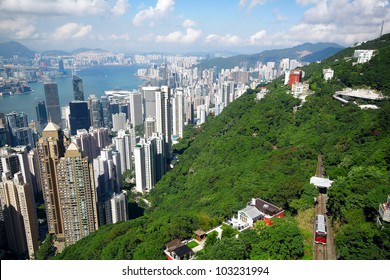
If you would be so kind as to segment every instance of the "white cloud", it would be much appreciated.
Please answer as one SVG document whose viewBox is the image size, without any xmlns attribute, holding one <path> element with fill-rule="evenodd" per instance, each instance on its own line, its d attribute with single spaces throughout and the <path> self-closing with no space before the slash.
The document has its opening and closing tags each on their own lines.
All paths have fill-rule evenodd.
<svg viewBox="0 0 390 280">
<path fill-rule="evenodd" d="M 128 1 L 129 0 L 116 0 L 114 7 L 111 10 L 111 12 L 115 15 L 122 15 L 126 13 L 127 11 L 131 6 Z"/>
<path fill-rule="evenodd" d="M 296 3 L 299 5 L 306 6 L 304 5 L 313 4 L 320 2 L 322 0 L 296 0 Z"/>
<path fill-rule="evenodd" d="M 184 28 L 194 27 L 196 25 L 196 21 L 195 23 L 194 21 L 190 19 L 186 19 L 182 24 Z"/>
<path fill-rule="evenodd" d="M 264 39 L 266 35 L 266 30 L 261 30 L 250 37 L 250 44 L 254 45 L 261 44 L 262 39 Z"/>
<path fill-rule="evenodd" d="M 0 11 L 10 14 L 14 13 L 21 14 L 25 13 L 31 15 L 31 14 L 40 15 L 58 15 L 73 16 L 101 14 L 105 13 L 105 12 L 111 8 L 107 1 L 103 0 L 76 0 L 78 1 L 72 0 L 2 0 L 0 3 Z"/>
<path fill-rule="evenodd" d="M 223 36 L 215 34 L 209 34 L 205 39 L 205 43 L 216 43 L 219 45 L 225 46 L 229 46 L 238 45 L 243 43 L 243 40 L 239 37 L 235 35 L 228 34 Z"/>
<path fill-rule="evenodd" d="M 249 11 L 253 9 L 255 6 L 262 5 L 266 4 L 269 0 L 248 0 L 250 1 L 244 0 L 240 0 L 239 5 L 240 7 L 244 7 L 247 6 L 247 10 Z"/>
<path fill-rule="evenodd" d="M 186 44 L 190 44 L 195 42 L 200 36 L 202 32 L 203 31 L 191 28 L 187 28 L 185 31 L 185 35 L 183 32 L 179 31 L 175 31 L 165 36 L 161 36 L 161 35 L 156 36 L 156 42 L 178 43 Z"/>
<path fill-rule="evenodd" d="M 129 41 L 131 38 L 129 34 L 127 33 L 123 33 L 125 34 L 119 34 L 121 35 L 115 34 L 113 34 L 108 37 L 109 40 L 118 40 Z"/>
<path fill-rule="evenodd" d="M 83 25 L 75 23 L 67 23 L 57 28 L 53 34 L 52 33 L 52 37 L 54 40 L 75 39 L 79 39 L 87 37 L 91 32 L 92 30 L 92 26 L 90 25 Z"/>
<path fill-rule="evenodd" d="M 15 38 L 16 39 L 24 39 L 31 38 L 36 36 L 36 34 L 34 34 L 36 29 L 31 19 L 28 19 L 20 17 L 13 18 L 15 19 L 0 20 L 0 31 L 8 33 L 10 33 L 11 37 Z"/>
<path fill-rule="evenodd" d="M 144 9 L 137 13 L 133 19 L 133 24 L 136 26 L 141 26 L 145 20 L 156 19 L 161 18 L 165 16 L 171 11 L 173 10 L 175 4 L 174 0 L 157 0 L 156 6 L 154 7 L 150 7 L 146 9 Z"/>
</svg>

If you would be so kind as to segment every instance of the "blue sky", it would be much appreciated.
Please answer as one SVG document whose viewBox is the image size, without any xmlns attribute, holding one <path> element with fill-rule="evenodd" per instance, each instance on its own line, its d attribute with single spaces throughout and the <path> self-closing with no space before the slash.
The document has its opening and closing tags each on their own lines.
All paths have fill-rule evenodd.
<svg viewBox="0 0 390 280">
<path fill-rule="evenodd" d="M 385 20 L 385 33 L 390 32 L 390 6 L 388 0 L 192 0 L 43 0 L 0 0 L 0 42 L 12 40 L 20 42 L 37 51 L 53 49 L 71 50 L 81 47 L 103 48 L 111 51 L 142 52 L 154 51 L 175 52 L 224 50 L 248 53 L 254 53 L 265 49 L 284 48 L 307 42 L 334 42 L 347 46 L 359 41 L 373 39 L 379 35 L 381 23 Z"/>
</svg>

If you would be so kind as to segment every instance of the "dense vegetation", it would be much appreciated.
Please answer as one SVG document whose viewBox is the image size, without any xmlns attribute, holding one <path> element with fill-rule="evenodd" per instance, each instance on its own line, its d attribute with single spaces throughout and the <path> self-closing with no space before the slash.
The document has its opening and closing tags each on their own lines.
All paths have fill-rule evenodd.
<svg viewBox="0 0 390 280">
<path fill-rule="evenodd" d="M 329 192 L 329 210 L 337 227 L 336 240 L 339 259 L 389 259 L 390 245 L 389 226 L 379 229 L 375 223 L 379 203 L 384 202 L 389 193 L 390 147 L 390 100 L 381 101 L 381 110 L 362 110 L 352 103 L 343 105 L 331 97 L 335 91 L 347 86 L 362 86 L 362 80 L 351 82 L 349 75 L 356 72 L 362 79 L 389 65 L 388 38 L 383 37 L 387 44 L 379 41 L 377 55 L 368 64 L 353 66 L 351 61 L 329 59 L 322 64 L 314 64 L 306 68 L 306 79 L 316 93 L 308 97 L 306 103 L 294 113 L 293 108 L 301 103 L 286 93 L 287 89 L 278 80 L 269 87 L 270 92 L 262 101 L 256 101 L 254 91 L 249 91 L 230 105 L 217 117 L 211 118 L 200 127 L 191 127 L 186 130 L 184 139 L 173 148 L 178 158 L 175 168 L 165 175 L 148 197 L 152 204 L 152 208 L 147 209 L 144 216 L 127 222 L 106 226 L 70 247 L 57 257 L 63 259 L 163 259 L 163 245 L 175 238 L 185 239 L 191 237 L 197 228 L 208 229 L 212 228 L 244 206 L 251 197 L 260 197 L 288 210 L 294 215 L 311 207 L 317 190 L 307 182 L 315 172 L 318 153 L 324 155 L 325 171 L 335 182 Z M 277 222 L 273 227 L 259 227 L 252 231 L 243 232 L 237 239 L 231 234 L 225 234 L 220 241 L 212 237 L 198 258 L 205 259 L 301 259 L 304 253 L 303 236 L 293 216 Z M 335 79 L 325 83 L 321 77 L 322 68 L 331 66 L 335 69 Z M 367 79 L 364 85 L 380 89 L 389 95 L 387 85 Z M 389 72 L 378 74 L 386 78 Z M 345 74 L 345 80 L 340 77 Z"/>
</svg>

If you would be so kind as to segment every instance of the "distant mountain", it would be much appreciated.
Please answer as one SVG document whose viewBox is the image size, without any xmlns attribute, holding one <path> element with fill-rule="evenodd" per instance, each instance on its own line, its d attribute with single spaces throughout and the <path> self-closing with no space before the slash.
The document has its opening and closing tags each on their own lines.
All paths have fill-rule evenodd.
<svg viewBox="0 0 390 280">
<path fill-rule="evenodd" d="M 318 58 L 324 59 L 334 54 L 343 49 L 343 47 L 337 44 L 333 43 L 307 43 L 290 48 L 271 50 L 267 50 L 260 53 L 249 55 L 242 55 L 234 56 L 226 58 L 218 58 L 207 60 L 202 61 L 199 65 L 199 67 L 204 69 L 209 68 L 216 66 L 219 68 L 229 68 L 246 63 L 250 66 L 255 66 L 257 62 L 261 62 L 265 63 L 271 61 L 278 61 L 283 58 L 297 59 L 309 62 L 319 60 Z M 305 56 L 306 57 L 310 55 L 309 60 L 305 60 Z"/>
<path fill-rule="evenodd" d="M 314 62 L 323 60 L 337 53 L 342 50 L 344 49 L 342 48 L 334 47 L 330 47 L 314 53 L 313 53 L 303 57 L 302 61 L 307 62 Z"/>
<path fill-rule="evenodd" d="M 10 42 L 0 43 L 0 56 L 2 56 L 5 58 L 11 58 L 15 55 L 18 55 L 19 57 L 30 58 L 34 58 L 36 52 L 29 49 L 23 45 L 17 42 L 11 41 Z"/>
<path fill-rule="evenodd" d="M 42 52 L 42 55 L 45 56 L 45 55 L 48 56 L 67 56 L 72 54 L 69 52 L 64 51 L 60 50 L 49 50 L 47 51 Z"/>
<path fill-rule="evenodd" d="M 79 48 L 71 52 L 73 54 L 77 54 L 85 52 L 97 52 L 101 53 L 104 52 L 104 53 L 109 51 L 98 48 L 93 49 L 89 48 Z"/>
</svg>

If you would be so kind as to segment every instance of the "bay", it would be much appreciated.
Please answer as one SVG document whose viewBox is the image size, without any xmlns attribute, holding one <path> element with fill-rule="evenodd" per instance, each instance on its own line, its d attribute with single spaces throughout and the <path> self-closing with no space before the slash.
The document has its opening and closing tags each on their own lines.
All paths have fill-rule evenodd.
<svg viewBox="0 0 390 280">
<path fill-rule="evenodd" d="M 137 69 L 143 67 L 139 65 L 132 65 L 130 66 L 102 66 L 83 69 L 77 72 L 77 75 L 83 80 L 85 101 L 88 97 L 88 96 L 93 94 L 99 97 L 103 95 L 105 90 L 121 89 L 122 90 L 130 90 L 137 89 L 143 85 L 144 81 L 137 78 L 136 73 Z M 0 113 L 9 113 L 13 111 L 27 113 L 29 121 L 36 120 L 36 115 L 34 101 L 38 97 L 45 101 L 43 83 L 39 82 L 29 84 L 33 92 L 20 95 L 16 95 L 5 97 L 0 97 Z M 69 77 L 59 78 L 53 81 L 57 83 L 60 102 L 60 107 L 68 105 L 74 98 L 73 95 L 72 80 L 71 73 L 67 76 Z"/>
</svg>

